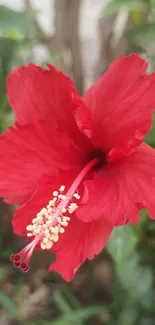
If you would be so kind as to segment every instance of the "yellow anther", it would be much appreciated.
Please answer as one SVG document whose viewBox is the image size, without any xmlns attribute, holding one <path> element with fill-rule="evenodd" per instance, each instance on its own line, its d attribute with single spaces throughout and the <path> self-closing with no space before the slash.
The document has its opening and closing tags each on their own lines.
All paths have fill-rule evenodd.
<svg viewBox="0 0 155 325">
<path fill-rule="evenodd" d="M 41 214 L 46 212 L 46 208 L 44 208 L 41 210 Z"/>
<path fill-rule="evenodd" d="M 38 228 L 34 230 L 34 232 L 35 234 L 39 234 L 40 232 L 40 230 Z"/>
<path fill-rule="evenodd" d="M 32 237 L 33 236 L 32 233 L 27 233 L 27 237 Z"/>
<path fill-rule="evenodd" d="M 79 206 L 75 203 L 71 203 L 68 207 L 68 211 L 71 215 L 78 207 Z"/>
<path fill-rule="evenodd" d="M 57 226 L 55 226 L 55 228 L 54 232 L 57 233 L 59 232 L 59 227 Z"/>
<path fill-rule="evenodd" d="M 59 189 L 60 192 L 63 192 L 65 190 L 65 186 L 63 185 L 61 185 L 61 187 Z"/>
<path fill-rule="evenodd" d="M 35 219 L 32 219 L 32 222 L 33 224 L 37 222 L 37 218 L 33 218 Z"/>
<path fill-rule="evenodd" d="M 65 195 L 59 194 L 58 198 L 62 200 L 66 200 L 67 197 Z"/>
<path fill-rule="evenodd" d="M 42 241 L 40 245 L 42 250 L 45 250 L 46 248 L 46 243 L 45 245 Z"/>
<path fill-rule="evenodd" d="M 33 225 L 28 225 L 26 228 L 26 230 L 30 231 L 33 230 Z"/>
<path fill-rule="evenodd" d="M 45 229 L 44 233 L 46 234 L 44 235 L 48 235 L 50 233 L 49 230 L 50 229 Z"/>
<path fill-rule="evenodd" d="M 68 224 L 67 219 L 66 218 L 68 217 L 63 217 L 61 223 L 61 225 L 66 227 Z"/>
<path fill-rule="evenodd" d="M 55 228 L 56 227 L 51 226 L 50 229 L 51 232 L 54 232 Z"/>
<path fill-rule="evenodd" d="M 52 238 L 53 242 L 57 242 L 59 240 L 59 236 L 55 234 L 52 236 Z"/>
<path fill-rule="evenodd" d="M 46 245 L 46 249 L 51 249 L 53 245 L 53 244 L 54 243 L 50 242 Z"/>
<path fill-rule="evenodd" d="M 65 229 L 61 227 L 59 231 L 60 233 L 64 233 L 65 231 Z"/>
<path fill-rule="evenodd" d="M 43 219 L 43 217 L 41 213 L 38 213 L 37 216 L 37 218 L 34 218 L 38 220 L 39 219 Z"/>
<path fill-rule="evenodd" d="M 53 194 L 53 196 L 57 197 L 58 195 L 58 191 L 54 191 Z"/>
<path fill-rule="evenodd" d="M 45 237 L 43 240 L 43 243 L 46 244 L 47 244 L 49 240 L 47 240 L 49 239 Z"/>
<path fill-rule="evenodd" d="M 38 225 L 36 224 L 33 225 L 33 230 L 36 230 L 38 227 Z"/>
<path fill-rule="evenodd" d="M 55 204 L 56 203 L 52 200 L 50 200 L 49 203 L 50 206 L 54 206 Z"/>
<path fill-rule="evenodd" d="M 80 195 L 76 193 L 74 193 L 73 197 L 77 198 L 75 199 L 80 199 Z"/>
<path fill-rule="evenodd" d="M 64 221 L 66 221 L 67 216 L 63 216 L 62 219 Z"/>
<path fill-rule="evenodd" d="M 61 217 L 58 217 L 57 221 L 59 222 L 57 223 L 61 223 L 61 219 L 62 221 Z"/>
</svg>

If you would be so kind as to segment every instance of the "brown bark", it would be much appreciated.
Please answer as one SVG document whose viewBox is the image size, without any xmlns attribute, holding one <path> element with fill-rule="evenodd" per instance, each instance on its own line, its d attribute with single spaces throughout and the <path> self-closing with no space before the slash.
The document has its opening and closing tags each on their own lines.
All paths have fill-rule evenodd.
<svg viewBox="0 0 155 325">
<path fill-rule="evenodd" d="M 127 38 L 125 33 L 129 30 L 136 27 L 136 25 L 131 16 L 132 15 L 127 15 L 125 20 L 125 24 L 123 25 L 122 23 L 122 28 L 120 37 L 119 37 L 116 41 L 115 36 L 119 36 L 117 34 L 117 30 L 115 30 L 115 27 L 116 17 L 118 18 L 119 13 L 117 13 L 112 15 L 104 16 L 99 20 L 99 35 L 100 51 L 97 64 L 96 65 L 95 73 L 94 78 L 95 80 L 101 76 L 105 71 L 113 60 L 117 59 L 120 54 L 122 53 L 126 54 L 135 53 L 142 51 L 142 48 L 131 39 Z M 144 15 L 143 19 L 144 21 L 148 19 L 148 15 Z M 119 19 L 121 20 L 120 16 Z M 142 23 L 143 25 L 143 20 Z"/>
<path fill-rule="evenodd" d="M 81 49 L 79 37 L 79 25 L 80 9 L 82 0 L 55 0 L 55 6 L 54 4 L 55 14 L 55 33 L 53 37 L 48 36 L 42 29 L 38 21 L 36 13 L 33 8 L 30 0 L 24 0 L 25 10 L 29 16 L 35 26 L 37 33 L 37 37 L 40 42 L 46 46 L 51 54 L 61 56 L 55 61 L 58 68 L 67 73 L 69 73 L 74 80 L 76 86 L 80 94 L 83 94 L 84 83 L 82 62 Z"/>
<path fill-rule="evenodd" d="M 79 20 L 80 14 L 81 0 L 68 0 L 69 5 L 68 20 L 68 44 L 71 54 L 72 64 L 71 64 L 73 76 L 76 86 L 79 91 L 80 94 L 83 94 L 84 87 L 83 66 L 82 61 L 81 46 L 79 36 Z"/>
<path fill-rule="evenodd" d="M 12 207 L 9 205 L 5 203 L 0 199 L 0 235 L 1 243 L 0 243 L 2 248 L 1 248 L 2 250 L 4 246 L 4 249 L 10 246 L 12 241 L 13 241 L 13 234 L 11 221 L 12 217 Z"/>
<path fill-rule="evenodd" d="M 116 14 L 112 14 L 114 15 L 108 16 L 110 15 L 102 17 L 99 21 L 99 38 L 100 50 L 97 64 L 96 65 L 95 73 L 94 78 L 95 80 L 101 76 L 103 75 L 110 63 L 118 57 L 121 52 L 124 52 L 124 48 L 126 47 L 126 42 L 124 38 L 120 39 L 120 40 L 116 47 L 113 47 L 113 43 L 112 42 L 113 38 L 114 26 L 114 21 L 116 17 Z"/>
<path fill-rule="evenodd" d="M 54 35 L 55 41 L 55 52 L 64 54 L 59 62 L 59 68 L 66 72 L 71 71 L 71 76 L 74 80 L 76 86 L 80 94 L 84 93 L 83 92 L 83 77 L 82 60 L 80 43 L 79 36 L 79 29 L 78 31 L 79 24 L 80 8 L 81 4 L 81 0 L 55 0 L 55 37 Z"/>
<path fill-rule="evenodd" d="M 68 13 L 68 9 L 67 0 L 55 0 L 55 4 L 54 8 L 55 12 L 55 30 L 54 41 L 55 39 L 53 51 L 57 54 L 59 54 L 62 56 L 61 57 L 57 63 L 59 64 L 57 64 L 59 68 L 60 69 L 66 72 L 67 72 L 67 67 L 65 57 L 65 51 L 67 47 L 67 32 L 68 30 L 67 25 Z"/>
</svg>

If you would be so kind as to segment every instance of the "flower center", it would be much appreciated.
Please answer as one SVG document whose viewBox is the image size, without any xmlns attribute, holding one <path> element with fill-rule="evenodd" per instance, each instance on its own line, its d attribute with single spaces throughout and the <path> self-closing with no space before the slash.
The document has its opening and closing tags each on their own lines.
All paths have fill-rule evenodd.
<svg viewBox="0 0 155 325">
<path fill-rule="evenodd" d="M 96 158 L 97 160 L 98 158 L 98 163 L 94 166 L 97 170 L 101 168 L 102 167 L 107 164 L 106 154 L 102 151 L 104 150 L 98 149 L 97 149 L 93 150 L 93 151 L 89 153 L 88 158 L 89 162 L 90 161 Z"/>
<path fill-rule="evenodd" d="M 47 206 L 43 208 L 26 228 L 28 238 L 33 237 L 33 239 L 22 251 L 17 254 L 13 254 L 10 258 L 14 266 L 20 268 L 22 271 L 27 272 L 29 268 L 28 265 L 34 250 L 38 244 L 42 250 L 50 250 L 54 243 L 58 242 L 60 235 L 64 233 L 67 226 L 71 218 L 71 214 L 77 210 L 78 206 L 77 202 L 81 198 L 77 191 L 80 184 L 91 169 L 99 163 L 99 158 L 94 158 L 84 167 L 75 179 L 67 192 L 65 194 L 65 186 L 61 185 L 58 191 L 53 191 L 53 198 L 48 202 Z"/>
</svg>

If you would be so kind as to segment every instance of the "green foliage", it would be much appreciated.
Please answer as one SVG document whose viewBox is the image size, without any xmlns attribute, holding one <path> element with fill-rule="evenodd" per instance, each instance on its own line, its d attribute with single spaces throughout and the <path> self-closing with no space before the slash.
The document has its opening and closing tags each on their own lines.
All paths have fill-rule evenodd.
<svg viewBox="0 0 155 325">
<path fill-rule="evenodd" d="M 150 145 L 153 147 L 155 147 L 155 116 L 154 114 L 153 120 L 152 127 L 150 131 L 146 136 L 145 141 Z"/>
<path fill-rule="evenodd" d="M 19 31 L 23 33 L 24 34 L 26 34 L 34 32 L 34 27 L 31 21 L 27 15 L 23 12 L 18 12 L 11 9 L 5 6 L 0 5 L 0 35 L 3 34 L 7 35 L 7 33 L 10 33 L 10 30 L 13 34 L 13 31 Z"/>
<path fill-rule="evenodd" d="M 45 325 L 70 325 L 75 324 L 81 325 L 85 323 L 81 323 L 82 320 L 85 321 L 89 319 L 93 316 L 99 315 L 102 311 L 103 313 L 103 308 L 102 306 L 98 306 L 96 307 L 92 307 L 82 308 L 74 311 L 70 311 L 60 318 L 56 320 L 51 322 L 45 323 Z"/>
<path fill-rule="evenodd" d="M 63 58 L 63 53 L 58 53 L 53 55 L 52 55 L 46 58 L 41 64 L 42 67 L 46 69 L 47 68 L 47 64 L 50 64 L 55 65 L 59 60 Z"/>
<path fill-rule="evenodd" d="M 8 295 L 1 291 L 0 292 L 0 306 L 6 310 L 7 310 L 11 319 L 14 318 L 12 319 L 17 319 L 18 317 L 18 311 L 16 306 L 12 300 L 10 299 Z"/>
<path fill-rule="evenodd" d="M 26 46 L 26 42 L 24 43 L 20 40 L 24 36 L 31 35 L 31 37 L 35 35 L 35 29 L 31 21 L 27 15 L 23 12 L 17 12 L 5 6 L 0 5 L 0 132 L 2 132 L 7 126 L 13 122 L 13 114 L 10 109 L 6 95 L 6 88 L 5 84 L 6 78 L 10 71 L 13 63 L 15 59 L 19 59 L 19 54 L 23 44 Z"/>
<path fill-rule="evenodd" d="M 137 320 L 141 319 L 141 322 L 145 322 L 149 314 L 153 314 L 152 316 L 152 320 L 154 319 L 155 315 L 154 305 L 155 301 L 155 293 L 153 289 L 153 274 L 150 268 L 142 265 L 141 260 L 141 256 L 136 250 L 138 239 L 137 233 L 135 229 L 131 226 L 125 226 L 127 227 L 115 229 L 110 240 L 108 244 L 108 250 L 113 259 L 115 266 L 116 273 L 115 276 L 115 281 L 113 289 L 114 305 L 110 307 L 115 310 L 117 315 L 110 324 L 121 325 L 135 325 L 139 324 Z"/>
<path fill-rule="evenodd" d="M 146 12 L 147 8 L 147 3 L 145 1 L 139 0 L 133 0 L 127 1 L 129 0 L 113 0 L 108 2 L 104 10 L 105 15 L 106 14 L 109 14 L 114 13 L 120 10 L 120 9 L 135 10 L 141 12 Z"/>
<path fill-rule="evenodd" d="M 132 1 L 124 0 L 112 0 L 108 2 L 104 9 L 104 14 L 107 15 L 116 14 L 123 10 L 127 11 L 129 16 L 127 25 L 124 33 L 124 37 L 128 42 L 128 47 L 126 53 L 130 54 L 131 52 L 135 51 L 135 47 L 138 53 L 146 52 L 148 54 L 148 58 L 150 62 L 153 69 L 155 68 L 154 48 L 155 36 L 155 0 L 130 0 Z"/>
<path fill-rule="evenodd" d="M 17 48 L 17 41 L 12 39 L 6 38 L 1 37 L 0 40 L 0 131 L 1 131 L 6 128 L 9 123 L 12 122 L 12 118 L 13 118 L 12 114 L 10 111 L 8 103 L 8 98 L 7 100 L 6 93 L 5 80 L 11 68 L 11 65 L 14 59 L 16 50 Z"/>
<path fill-rule="evenodd" d="M 128 39 L 132 39 L 135 43 L 141 46 L 147 47 L 150 44 L 148 43 L 154 42 L 155 38 L 155 22 L 151 23 L 141 24 L 140 26 L 132 28 L 126 32 L 126 36 Z"/>
<path fill-rule="evenodd" d="M 5 89 L 5 79 L 8 74 L 10 69 L 11 69 L 11 65 L 13 61 L 14 56 L 17 44 L 16 40 L 11 39 L 2 37 L 0 39 L 0 84 L 1 82 L 0 91 L 0 101 L 1 109 L 3 109 L 3 102 L 6 102 Z M 5 107 L 4 108 L 5 110 Z"/>
</svg>

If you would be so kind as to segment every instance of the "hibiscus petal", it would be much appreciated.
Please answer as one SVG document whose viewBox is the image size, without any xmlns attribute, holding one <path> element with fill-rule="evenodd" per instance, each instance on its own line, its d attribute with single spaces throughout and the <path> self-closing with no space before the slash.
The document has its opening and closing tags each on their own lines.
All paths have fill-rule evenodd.
<svg viewBox="0 0 155 325">
<path fill-rule="evenodd" d="M 52 250 L 56 252 L 56 262 L 52 263 L 49 269 L 53 271 L 59 272 L 66 281 L 71 281 L 77 271 L 81 265 L 86 259 L 93 259 L 95 255 L 101 252 L 105 246 L 110 236 L 113 229 L 112 225 L 106 220 L 95 221 L 88 223 L 83 222 L 74 216 L 71 222 L 67 228 L 65 233 L 60 239 L 58 243 L 54 245 Z"/>
<path fill-rule="evenodd" d="M 107 220 L 94 221 L 90 223 L 85 223 L 78 219 L 74 212 L 71 216 L 71 220 L 65 230 L 65 234 L 60 234 L 59 241 L 52 246 L 52 251 L 56 253 L 56 261 L 50 266 L 50 270 L 56 271 L 60 273 L 66 281 L 70 281 L 73 277 L 80 266 L 85 260 L 87 258 L 91 259 L 103 249 L 111 233 L 113 228 L 111 224 Z M 58 189 L 62 183 L 69 186 L 77 171 L 73 170 L 69 172 L 60 173 L 62 175 L 56 178 L 51 178 L 44 176 L 41 181 L 37 189 L 31 198 L 20 208 L 16 210 L 15 215 L 13 219 L 13 225 L 15 233 L 21 236 L 26 235 L 26 228 L 28 224 L 31 224 L 32 220 L 35 216 L 41 209 L 47 205 L 48 201 L 52 198 L 52 194 L 53 190 Z"/>
<path fill-rule="evenodd" d="M 87 109 L 78 94 L 71 79 L 61 72 L 57 70 L 54 66 L 49 65 L 47 70 L 33 64 L 30 64 L 26 67 L 23 66 L 13 71 L 9 76 L 7 80 L 8 93 L 9 101 L 15 112 L 17 121 L 21 124 L 29 123 L 36 119 L 43 120 L 47 120 L 50 118 L 55 119 L 60 129 L 64 130 L 68 130 L 68 132 L 74 132 L 77 127 L 90 138 L 92 134 L 92 121 Z"/>
<path fill-rule="evenodd" d="M 55 124 L 50 122 L 46 121 L 36 124 L 28 124 L 23 126 L 16 124 L 16 128 L 12 127 L 0 137 L 0 145 L 1 149 L 0 156 L 0 196 L 4 197 L 7 203 L 21 204 L 33 193 L 42 174 L 48 174 L 52 176 L 56 176 L 60 170 L 65 170 L 69 169 L 74 165 L 81 165 L 83 162 L 87 148 L 84 145 L 83 149 L 79 148 L 67 134 L 63 132 L 59 133 L 56 129 Z"/>
<path fill-rule="evenodd" d="M 155 74 L 149 75 L 143 75 L 147 68 L 147 63 L 137 55 L 133 54 L 127 57 L 121 55 L 118 61 L 113 62 L 108 70 L 85 94 L 83 99 L 91 114 L 94 124 L 95 132 L 94 143 L 106 152 L 110 154 L 108 158 L 111 161 L 119 160 L 123 155 L 129 155 L 143 140 L 145 135 L 149 130 L 151 126 L 153 109 L 155 108 Z"/>
<path fill-rule="evenodd" d="M 98 173 L 98 175 L 95 175 L 94 180 L 90 180 L 85 182 L 89 195 L 88 196 L 88 200 L 86 204 L 79 206 L 77 212 L 77 216 L 82 220 L 88 222 L 99 219 L 106 219 L 114 225 L 122 225 L 130 220 L 134 224 L 138 221 L 139 215 L 139 210 L 143 208 L 147 208 L 151 218 L 155 219 L 155 150 L 147 145 L 142 143 L 135 151 L 133 154 L 125 158 L 120 162 L 109 164 Z"/>
</svg>

